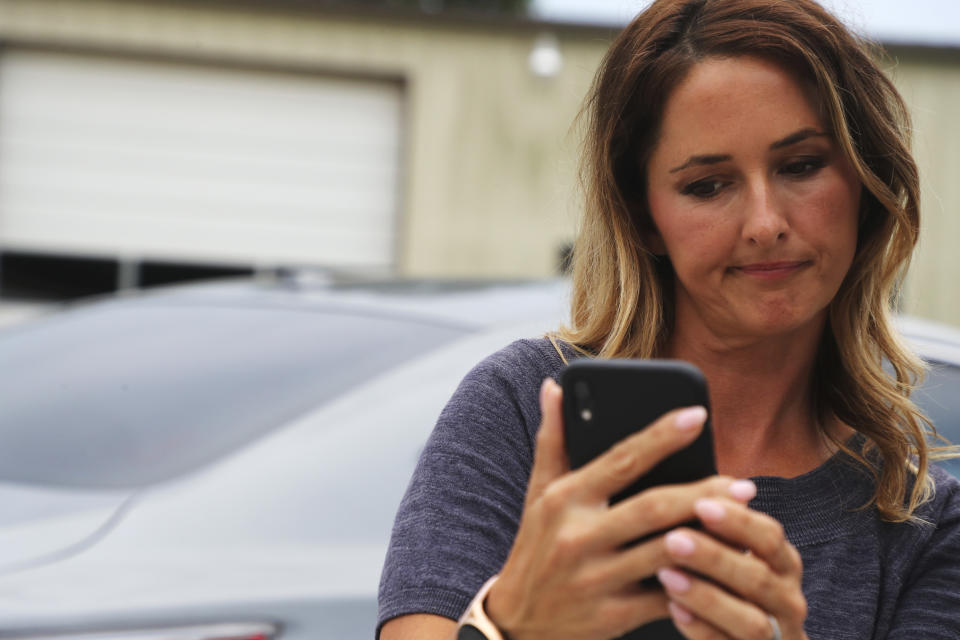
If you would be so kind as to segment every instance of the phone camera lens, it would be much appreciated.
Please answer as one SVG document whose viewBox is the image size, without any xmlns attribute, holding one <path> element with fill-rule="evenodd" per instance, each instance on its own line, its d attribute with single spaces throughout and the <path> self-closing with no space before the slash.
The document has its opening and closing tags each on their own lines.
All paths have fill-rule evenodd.
<svg viewBox="0 0 960 640">
<path fill-rule="evenodd" d="M 590 388 L 587 382 L 581 380 L 576 383 L 573 388 L 578 413 L 583 422 L 590 422 L 593 418 Z"/>
</svg>

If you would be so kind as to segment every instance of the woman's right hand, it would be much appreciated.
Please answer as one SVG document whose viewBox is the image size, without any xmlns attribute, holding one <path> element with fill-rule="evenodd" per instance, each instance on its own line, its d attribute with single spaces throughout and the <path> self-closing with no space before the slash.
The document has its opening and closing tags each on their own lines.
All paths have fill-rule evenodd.
<svg viewBox="0 0 960 640">
<path fill-rule="evenodd" d="M 639 581 L 672 564 L 661 535 L 625 548 L 633 540 L 695 519 L 694 502 L 705 497 L 730 497 L 734 478 L 717 476 L 692 484 L 652 488 L 612 506 L 608 500 L 669 455 L 693 442 L 703 427 L 707 413 L 701 406 L 672 411 L 579 469 L 570 471 L 564 446 L 560 387 L 548 378 L 540 392 L 542 420 L 522 518 L 511 552 L 486 600 L 485 609 L 492 620 L 513 640 L 607 640 L 655 619 L 669 617 L 666 596 L 661 588 L 644 588 Z"/>
</svg>

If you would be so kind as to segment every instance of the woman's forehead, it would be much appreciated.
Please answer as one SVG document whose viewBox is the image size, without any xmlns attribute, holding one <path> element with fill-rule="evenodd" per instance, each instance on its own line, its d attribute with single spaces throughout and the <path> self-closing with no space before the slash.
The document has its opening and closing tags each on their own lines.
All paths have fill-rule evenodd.
<svg viewBox="0 0 960 640">
<path fill-rule="evenodd" d="M 825 130 L 825 124 L 820 116 L 813 92 L 806 84 L 780 65 L 761 58 L 742 56 L 738 57 L 709 58 L 694 65 L 667 99 L 653 156 L 666 156 L 668 161 L 692 154 L 713 153 L 731 154 L 743 146 L 772 144 L 793 133 L 805 129 Z"/>
</svg>

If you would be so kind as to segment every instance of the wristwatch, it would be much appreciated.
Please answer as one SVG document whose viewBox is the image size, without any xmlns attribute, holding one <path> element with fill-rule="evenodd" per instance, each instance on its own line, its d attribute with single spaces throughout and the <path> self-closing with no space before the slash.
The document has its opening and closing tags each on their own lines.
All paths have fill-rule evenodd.
<svg viewBox="0 0 960 640">
<path fill-rule="evenodd" d="M 489 591 L 499 576 L 495 575 L 484 583 L 458 622 L 457 640 L 508 640 L 505 636 L 488 617 L 484 609 L 484 602 Z"/>
</svg>

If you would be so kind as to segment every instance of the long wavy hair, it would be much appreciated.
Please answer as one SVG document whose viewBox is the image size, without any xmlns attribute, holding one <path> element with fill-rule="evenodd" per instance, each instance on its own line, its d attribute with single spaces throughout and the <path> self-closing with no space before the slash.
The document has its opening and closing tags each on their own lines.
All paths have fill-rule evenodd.
<svg viewBox="0 0 960 640">
<path fill-rule="evenodd" d="M 886 521 L 912 521 L 915 509 L 933 494 L 927 463 L 949 449 L 931 445 L 935 430 L 909 397 L 925 365 L 904 345 L 892 323 L 892 309 L 919 232 L 919 177 L 910 149 L 910 119 L 902 98 L 874 60 L 881 52 L 856 36 L 813 0 L 657 0 L 626 27 L 605 55 L 581 115 L 586 126 L 582 171 L 585 211 L 574 248 L 571 323 L 555 336 L 597 357 L 655 358 L 662 356 L 672 329 L 674 276 L 668 259 L 654 255 L 643 241 L 652 224 L 645 191 L 646 164 L 657 141 L 665 103 L 674 88 L 698 62 L 710 57 L 753 56 L 772 60 L 815 88 L 821 115 L 862 182 L 858 243 L 852 265 L 831 305 L 813 373 L 813 401 L 820 418 L 832 413 L 866 437 L 863 450 L 853 452 L 844 443 L 834 441 L 874 476 L 875 492 L 870 502 Z M 892 375 L 884 371 L 884 359 L 892 368 Z"/>
</svg>

